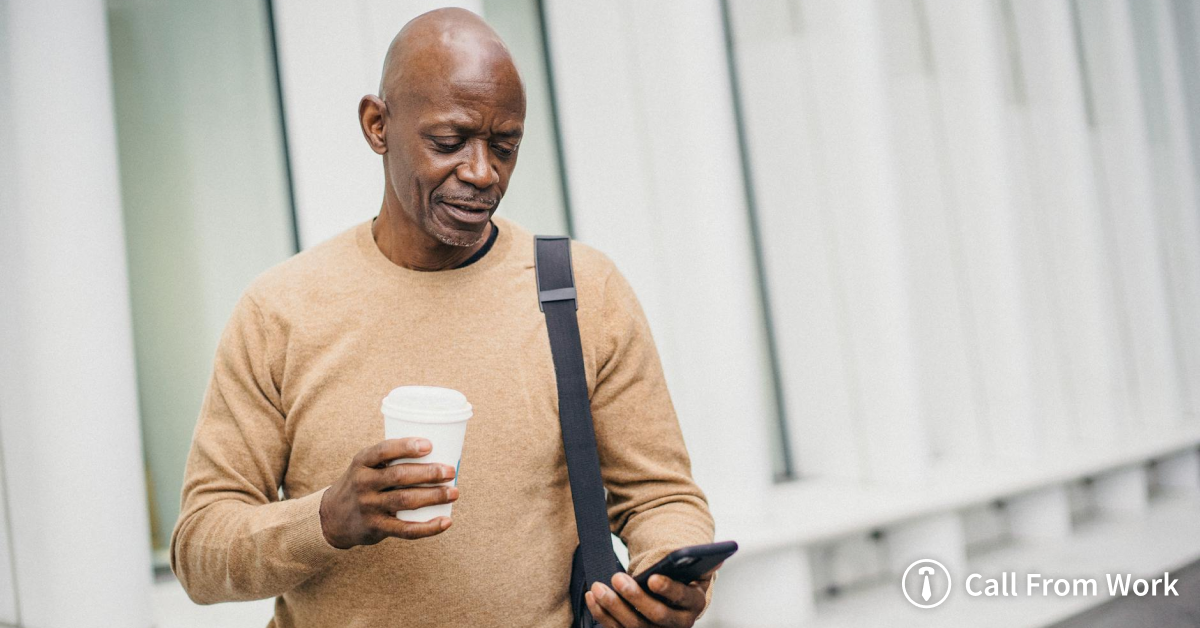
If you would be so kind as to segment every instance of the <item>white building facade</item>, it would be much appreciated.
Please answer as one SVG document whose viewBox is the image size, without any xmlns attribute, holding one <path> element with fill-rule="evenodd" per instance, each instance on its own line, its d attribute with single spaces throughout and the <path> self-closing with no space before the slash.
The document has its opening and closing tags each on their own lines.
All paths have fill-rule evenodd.
<svg viewBox="0 0 1200 628">
<path fill-rule="evenodd" d="M 900 576 L 915 559 L 936 558 L 954 575 L 1032 569 L 1050 576 L 1150 575 L 1200 560 L 1200 151 L 1200 5 L 1186 0 L 611 0 L 485 0 L 461 5 L 485 16 L 509 43 L 527 84 L 529 115 L 520 164 L 500 211 L 537 232 L 566 232 L 606 252 L 629 278 L 650 319 L 699 483 L 709 496 L 721 539 L 737 539 L 743 549 L 724 569 L 705 626 L 1047 625 L 1099 603 L 1103 598 L 980 600 L 958 593 L 939 609 L 914 609 L 899 591 Z M 178 507 L 179 480 L 217 336 L 240 290 L 261 270 L 378 212 L 383 170 L 356 127 L 357 99 L 376 90 L 386 44 L 407 19 L 443 3 L 387 0 L 187 3 L 163 0 L 0 0 L 0 506 L 0 626 L 164 626 L 163 607 L 178 598 L 151 578 Z M 258 626 L 270 615 L 268 603 L 251 607 Z"/>
</svg>

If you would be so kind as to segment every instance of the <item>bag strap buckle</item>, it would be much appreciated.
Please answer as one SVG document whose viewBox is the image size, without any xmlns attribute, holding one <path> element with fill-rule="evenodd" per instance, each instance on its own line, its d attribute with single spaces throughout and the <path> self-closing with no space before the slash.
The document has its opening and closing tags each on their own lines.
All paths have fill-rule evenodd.
<svg viewBox="0 0 1200 628">
<path fill-rule="evenodd" d="M 574 309 L 578 310 L 577 292 L 574 284 L 573 265 L 570 253 L 569 238 L 564 236 L 545 236 L 539 235 L 535 237 L 535 254 L 539 262 L 543 256 L 554 256 L 544 277 L 541 263 L 535 263 L 535 274 L 538 290 L 539 310 L 545 312 L 544 303 L 574 300 Z M 545 248 L 538 245 L 543 241 L 557 241 L 558 239 L 567 243 Z M 565 256 L 565 261 L 558 257 Z"/>
</svg>

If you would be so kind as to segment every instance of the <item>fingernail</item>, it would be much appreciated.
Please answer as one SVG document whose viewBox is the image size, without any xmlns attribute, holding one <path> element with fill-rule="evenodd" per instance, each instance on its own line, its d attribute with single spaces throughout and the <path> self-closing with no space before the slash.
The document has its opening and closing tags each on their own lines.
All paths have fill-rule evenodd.
<svg viewBox="0 0 1200 628">
<path fill-rule="evenodd" d="M 443 517 L 440 523 L 440 529 L 445 530 L 449 528 L 451 524 L 451 519 Z"/>
<path fill-rule="evenodd" d="M 431 445 L 430 441 L 423 439 L 418 439 L 415 444 L 418 451 L 425 451 L 430 449 Z"/>
<path fill-rule="evenodd" d="M 592 591 L 593 595 L 599 599 L 607 599 L 610 594 L 609 590 L 598 582 L 593 584 Z"/>
<path fill-rule="evenodd" d="M 449 500 L 455 500 L 459 497 L 459 493 L 458 488 L 452 487 L 447 490 L 447 496 Z"/>
<path fill-rule="evenodd" d="M 453 467 L 444 466 L 441 471 L 441 477 L 446 480 L 453 479 L 455 475 L 455 471 Z"/>
</svg>

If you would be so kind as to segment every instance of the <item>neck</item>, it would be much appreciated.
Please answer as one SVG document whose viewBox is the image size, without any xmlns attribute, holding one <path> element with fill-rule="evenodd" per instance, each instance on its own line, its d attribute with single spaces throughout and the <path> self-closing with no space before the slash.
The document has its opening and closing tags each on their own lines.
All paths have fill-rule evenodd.
<svg viewBox="0 0 1200 628">
<path fill-rule="evenodd" d="M 489 221 L 479 241 L 472 245 L 460 247 L 446 244 L 427 234 L 417 225 L 409 220 L 399 211 L 389 211 L 386 203 L 372 226 L 372 235 L 380 251 L 391 261 L 401 267 L 421 271 L 437 271 L 455 268 L 468 259 L 486 243 L 493 227 Z"/>
</svg>

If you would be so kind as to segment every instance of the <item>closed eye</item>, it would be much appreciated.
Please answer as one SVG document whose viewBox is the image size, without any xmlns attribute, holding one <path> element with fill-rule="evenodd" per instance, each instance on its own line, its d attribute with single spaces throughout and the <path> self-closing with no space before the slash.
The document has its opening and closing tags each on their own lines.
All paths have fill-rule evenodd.
<svg viewBox="0 0 1200 628">
<path fill-rule="evenodd" d="M 430 138 L 436 148 L 440 151 L 449 153 L 458 150 L 463 144 L 462 140 L 455 138 Z"/>
</svg>

